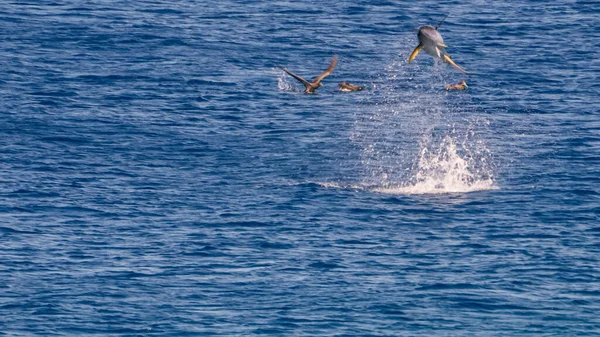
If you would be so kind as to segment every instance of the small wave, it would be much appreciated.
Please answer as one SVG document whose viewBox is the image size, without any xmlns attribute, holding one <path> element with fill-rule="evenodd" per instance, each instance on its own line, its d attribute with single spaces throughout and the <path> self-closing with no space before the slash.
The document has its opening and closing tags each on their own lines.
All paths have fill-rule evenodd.
<svg viewBox="0 0 600 337">
<path fill-rule="evenodd" d="M 482 181 L 478 181 L 471 184 L 457 184 L 445 185 L 433 179 L 429 180 L 412 185 L 402 186 L 381 186 L 377 187 L 371 186 L 352 184 L 343 184 L 327 182 L 314 182 L 318 185 L 327 188 L 334 188 L 360 190 L 386 194 L 410 195 L 425 194 L 440 194 L 467 193 L 481 191 L 496 190 L 500 188 L 495 185 L 494 181 L 490 179 Z"/>
<path fill-rule="evenodd" d="M 367 189 L 367 187 L 356 184 L 345 184 L 333 182 L 315 182 L 313 183 L 322 187 L 329 188 L 350 189 L 363 190 Z"/>
<path fill-rule="evenodd" d="M 438 194 L 461 193 L 465 193 L 498 189 L 499 188 L 493 184 L 495 183 L 491 180 L 479 181 L 473 184 L 468 185 L 460 184 L 452 185 L 448 186 L 433 180 L 428 181 L 410 186 L 377 188 L 373 189 L 374 192 L 389 194 Z"/>
</svg>

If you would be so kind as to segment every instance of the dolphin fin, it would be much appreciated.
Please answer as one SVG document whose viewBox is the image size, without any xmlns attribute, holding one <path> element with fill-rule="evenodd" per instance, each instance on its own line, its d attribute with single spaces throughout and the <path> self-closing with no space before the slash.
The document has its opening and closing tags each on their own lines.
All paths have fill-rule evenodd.
<svg viewBox="0 0 600 337">
<path fill-rule="evenodd" d="M 408 60 L 409 65 L 410 64 L 418 54 L 421 50 L 423 47 L 422 43 L 421 45 L 420 43 L 413 51 L 410 56 Z"/>
<path fill-rule="evenodd" d="M 440 48 L 436 46 L 435 48 L 438 58 L 442 58 L 440 49 L 438 49 Z"/>
<path fill-rule="evenodd" d="M 458 70 L 464 73 L 470 74 L 474 74 L 475 73 L 469 72 L 465 70 L 459 66 L 452 60 L 448 54 L 444 54 L 443 57 L 444 62 L 447 62 Z"/>
<path fill-rule="evenodd" d="M 439 42 L 437 44 L 438 46 L 447 48 L 448 46 L 446 44 Z"/>
</svg>

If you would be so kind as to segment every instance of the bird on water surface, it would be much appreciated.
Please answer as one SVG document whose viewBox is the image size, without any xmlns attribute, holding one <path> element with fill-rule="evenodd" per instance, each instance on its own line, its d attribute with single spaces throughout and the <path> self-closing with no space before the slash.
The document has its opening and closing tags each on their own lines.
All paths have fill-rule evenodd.
<svg viewBox="0 0 600 337">
<path fill-rule="evenodd" d="M 454 84 L 446 84 L 445 88 L 447 89 L 445 90 L 464 90 L 468 88 L 468 86 L 465 80 L 462 80 L 461 82 Z"/>
<path fill-rule="evenodd" d="M 364 90 L 364 86 L 354 85 L 347 82 L 341 82 L 338 87 L 338 90 L 344 92 L 360 91 Z"/>
<path fill-rule="evenodd" d="M 465 73 L 469 73 L 458 65 L 451 59 L 450 55 L 446 53 L 445 49 L 447 46 L 444 42 L 442 37 L 438 30 L 442 23 L 447 18 L 447 14 L 438 24 L 436 27 L 434 27 L 427 25 L 419 27 L 418 35 L 419 44 L 413 51 L 409 57 L 408 61 L 409 65 L 419 53 L 422 50 L 432 57 L 439 59 L 451 65 L 460 71 Z"/>
<path fill-rule="evenodd" d="M 285 72 L 300 82 L 305 86 L 305 93 L 311 94 L 315 93 L 315 90 L 322 86 L 321 81 L 326 77 L 332 73 L 334 69 L 337 64 L 337 56 L 333 56 L 333 57 L 327 69 L 313 80 L 312 82 L 309 82 L 300 76 L 295 74 L 286 68 L 282 67 L 279 67 Z"/>
</svg>

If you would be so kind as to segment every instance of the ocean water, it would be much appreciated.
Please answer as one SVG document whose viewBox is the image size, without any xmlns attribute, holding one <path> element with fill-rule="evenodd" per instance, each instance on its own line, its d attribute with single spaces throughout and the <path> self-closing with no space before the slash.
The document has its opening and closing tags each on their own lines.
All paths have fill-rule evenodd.
<svg viewBox="0 0 600 337">
<path fill-rule="evenodd" d="M 0 6 L 0 143 L 0 336 L 596 336 L 600 334 L 600 58 L 600 7 L 596 1 L 418 1 L 191 1 L 5 1 Z M 448 13 L 440 31 L 455 62 L 476 75 L 466 75 L 421 53 L 410 66 L 405 62 L 417 43 L 417 27 L 435 24 Z M 303 86 L 277 68 L 283 66 L 309 79 L 323 71 L 334 54 L 340 63 L 315 95 L 302 94 Z M 363 92 L 341 93 L 335 89 L 341 80 L 366 86 Z M 468 91 L 444 91 L 445 83 L 468 82 Z"/>
</svg>

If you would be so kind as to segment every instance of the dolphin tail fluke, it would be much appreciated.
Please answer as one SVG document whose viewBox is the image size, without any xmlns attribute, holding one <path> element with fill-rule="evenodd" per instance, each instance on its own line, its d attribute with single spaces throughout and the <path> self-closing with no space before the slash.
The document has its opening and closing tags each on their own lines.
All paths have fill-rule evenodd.
<svg viewBox="0 0 600 337">
<path fill-rule="evenodd" d="M 458 70 L 464 73 L 470 74 L 474 74 L 475 73 L 469 72 L 465 70 L 459 66 L 451 59 L 449 55 L 445 54 L 443 57 L 444 62 L 448 63 Z"/>
<path fill-rule="evenodd" d="M 413 51 L 409 57 L 408 62 L 410 64 L 418 54 L 421 50 L 423 48 L 422 44 L 419 44 Z"/>
</svg>

